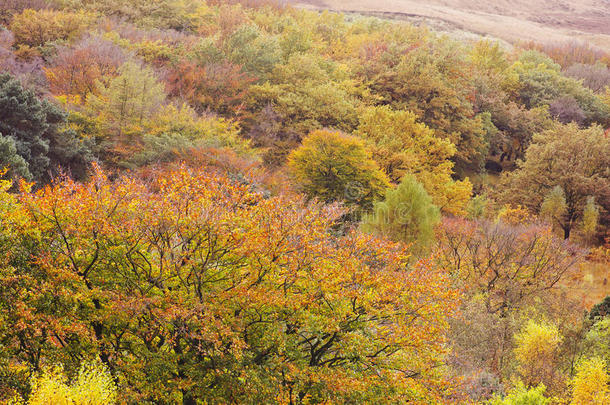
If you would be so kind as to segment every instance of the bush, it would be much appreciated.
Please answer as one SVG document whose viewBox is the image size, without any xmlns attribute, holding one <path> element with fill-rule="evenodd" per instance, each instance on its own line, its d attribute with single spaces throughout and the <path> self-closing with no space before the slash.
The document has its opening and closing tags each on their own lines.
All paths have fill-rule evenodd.
<svg viewBox="0 0 610 405">
<path fill-rule="evenodd" d="M 520 381 L 513 389 L 511 389 L 505 397 L 497 396 L 490 400 L 487 404 L 490 405 L 545 405 L 553 403 L 551 399 L 544 396 L 546 389 L 544 385 L 539 385 L 535 388 L 528 388 Z"/>
<path fill-rule="evenodd" d="M 598 318 L 602 318 L 610 315 L 610 296 L 606 296 L 603 301 L 597 304 L 590 310 L 589 317 L 592 321 Z"/>
<path fill-rule="evenodd" d="M 113 379 L 106 367 L 99 363 L 83 364 L 74 380 L 69 383 L 61 367 L 48 368 L 35 378 L 32 383 L 32 391 L 28 403 L 30 405 L 108 405 L 116 403 L 117 391 Z"/>
</svg>

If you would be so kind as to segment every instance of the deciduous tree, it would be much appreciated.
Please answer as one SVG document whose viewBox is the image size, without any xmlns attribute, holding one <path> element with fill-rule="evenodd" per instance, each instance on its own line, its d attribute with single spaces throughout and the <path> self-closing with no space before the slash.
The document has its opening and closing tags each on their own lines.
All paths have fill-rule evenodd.
<svg viewBox="0 0 610 405">
<path fill-rule="evenodd" d="M 372 159 L 361 139 L 341 133 L 324 130 L 311 132 L 303 141 L 302 146 L 291 153 L 288 160 L 288 164 L 292 172 L 298 187 L 310 198 L 316 198 L 327 203 L 341 201 L 352 207 L 370 209 L 374 201 L 380 199 L 389 185 L 388 179 Z"/>
<path fill-rule="evenodd" d="M 169 96 L 178 97 L 186 101 L 194 108 L 201 113 L 209 110 L 227 117 L 239 117 L 245 112 L 248 90 L 255 79 L 241 71 L 241 67 L 227 62 L 208 64 L 202 66 L 190 61 L 180 61 L 171 71 L 168 77 L 169 87 Z"/>
<path fill-rule="evenodd" d="M 554 288 L 572 267 L 582 259 L 582 254 L 576 246 L 557 238 L 546 228 L 530 224 L 522 225 L 510 225 L 501 220 L 495 223 L 484 221 L 471 221 L 447 218 L 443 221 L 438 244 L 438 258 L 443 267 L 457 276 L 473 294 L 482 294 L 488 311 L 506 316 L 513 310 L 520 308 L 540 294 Z"/>
<path fill-rule="evenodd" d="M 441 139 L 435 136 L 433 131 L 418 121 L 415 114 L 405 111 L 395 111 L 387 106 L 368 108 L 360 117 L 360 123 L 356 133 L 369 141 L 372 149 L 373 158 L 388 175 L 393 183 L 399 183 L 405 175 L 413 175 L 423 185 L 425 189 L 432 197 L 434 204 L 446 212 L 454 214 L 465 214 L 464 210 L 472 191 L 472 185 L 468 180 L 456 181 L 452 179 L 454 163 L 450 160 L 456 152 L 455 146 L 446 139 Z"/>
<path fill-rule="evenodd" d="M 562 383 L 563 378 L 558 371 L 559 348 L 563 338 L 556 326 L 547 322 L 537 322 L 533 320 L 529 320 L 521 331 L 515 335 L 515 356 L 519 365 L 518 369 L 521 377 L 527 386 L 535 386 L 540 384 L 557 389 L 557 386 Z"/>
<path fill-rule="evenodd" d="M 94 19 L 93 15 L 83 12 L 69 12 L 49 10 L 38 10 L 26 9 L 20 14 L 14 16 L 11 22 L 10 28 L 14 35 L 16 43 L 32 47 L 41 46 L 50 41 L 61 40 L 72 40 L 82 35 Z"/>
<path fill-rule="evenodd" d="M 302 137 L 314 130 L 329 128 L 350 132 L 354 130 L 358 123 L 356 107 L 358 103 L 355 96 L 356 92 L 344 68 L 333 62 L 327 61 L 317 55 L 309 55 L 295 54 L 284 64 L 277 65 L 270 76 L 270 80 L 262 84 L 251 86 L 249 108 L 254 112 L 260 112 L 270 105 L 280 117 L 280 121 L 283 131 L 291 131 Z M 247 123 L 249 129 L 254 124 Z M 258 118 L 254 114 L 253 119 Z"/>
<path fill-rule="evenodd" d="M 583 210 L 582 225 L 582 230 L 585 237 L 590 238 L 596 234 L 597 228 L 599 224 L 599 208 L 595 201 L 594 197 L 588 197 L 585 206 Z"/>
<path fill-rule="evenodd" d="M 555 105 L 556 113 L 566 123 L 582 115 L 582 123 L 589 124 L 593 123 L 606 124 L 610 116 L 610 111 L 590 89 L 586 88 L 577 80 L 563 76 L 560 71 L 561 67 L 546 56 L 536 51 L 525 51 L 520 56 L 518 61 L 510 67 L 510 72 L 518 76 L 516 94 L 518 99 L 528 108 L 546 105 Z"/>
<path fill-rule="evenodd" d="M 557 237 L 547 228 L 528 224 L 509 225 L 500 219 L 496 224 L 483 220 L 472 222 L 461 219 L 446 218 L 438 229 L 438 242 L 434 257 L 438 260 L 438 264 L 452 274 L 452 279 L 465 293 L 469 304 L 464 307 L 464 317 L 456 318 L 452 324 L 456 360 L 452 362 L 461 370 L 487 370 L 495 374 L 501 380 L 510 376 L 513 353 L 513 333 L 522 326 L 517 320 L 521 311 L 543 300 L 548 303 L 552 302 L 562 280 L 566 280 L 571 271 L 583 260 L 583 254 L 576 247 Z M 548 311 L 550 304 L 543 307 Z"/>
<path fill-rule="evenodd" d="M 115 376 L 121 400 L 139 402 L 276 402 L 382 402 L 439 401 L 447 387 L 440 368 L 446 348 L 446 320 L 453 310 L 455 296 L 442 270 L 426 262 L 407 267 L 409 257 L 404 246 L 354 232 L 335 239 L 329 231 L 341 212 L 337 208 L 308 204 L 301 199 L 283 195 L 268 198 L 252 189 L 251 184 L 240 184 L 212 172 L 181 167 L 165 171 L 154 171 L 141 180 L 131 175 L 111 182 L 99 171 L 88 184 L 65 182 L 34 193 L 23 192 L 18 199 L 2 193 L 0 207 L 3 224 L 0 235 L 13 236 L 9 245 L 0 237 L 1 306 L 11 310 L 2 312 L 0 354 L 10 364 L 18 363 L 32 371 L 51 358 L 73 368 L 80 356 L 99 356 Z"/>
<path fill-rule="evenodd" d="M 483 124 L 480 118 L 475 116 L 469 94 L 474 89 L 467 79 L 467 74 L 462 70 L 465 64 L 448 45 L 435 43 L 429 45 L 432 51 L 423 47 L 414 49 L 400 57 L 400 61 L 393 68 L 383 72 L 370 79 L 371 89 L 383 98 L 383 102 L 392 105 L 395 109 L 412 111 L 429 127 L 435 130 L 436 137 L 447 139 L 457 147 L 455 158 L 459 171 L 469 167 L 477 169 L 481 167 L 488 146 L 484 135 Z"/>
<path fill-rule="evenodd" d="M 106 132 L 103 136 L 122 141 L 131 134 L 141 132 L 142 128 L 151 117 L 154 111 L 158 109 L 166 97 L 163 84 L 158 81 L 153 70 L 148 67 L 141 66 L 134 62 L 126 62 L 119 70 L 119 75 L 111 80 L 107 86 L 101 85 L 98 91 L 99 95 L 92 94 L 88 97 L 86 106 L 90 115 L 96 116 Z"/>
<path fill-rule="evenodd" d="M 126 55 L 122 50 L 111 42 L 99 37 L 90 37 L 81 41 L 72 48 L 64 47 L 59 48 L 50 62 L 50 66 L 44 69 L 51 92 L 58 96 L 68 96 L 78 103 L 84 103 L 89 93 L 97 94 L 101 87 L 109 86 L 109 81 L 118 75 L 120 66 L 126 61 Z"/>
<path fill-rule="evenodd" d="M 610 400 L 610 390 L 607 385 L 610 379 L 606 369 L 606 363 L 597 357 L 582 361 L 577 367 L 576 374 L 571 382 L 572 390 L 572 398 L 570 403 L 573 405 L 583 405 L 587 404 L 596 405 L 600 405 L 607 404 Z"/>
<path fill-rule="evenodd" d="M 489 402 L 489 405 L 550 405 L 554 400 L 545 396 L 546 387 L 542 384 L 534 388 L 527 388 L 523 382 L 519 381 L 516 385 L 509 390 L 506 396 L 495 395 Z"/>
<path fill-rule="evenodd" d="M 115 383 L 112 376 L 103 364 L 93 363 L 82 365 L 75 378 L 69 383 L 61 367 L 47 368 L 32 380 L 32 392 L 27 403 L 30 405 L 63 404 L 86 405 L 111 405 L 115 403 L 118 395 Z"/>
<path fill-rule="evenodd" d="M 535 135 L 532 143 L 528 149 L 524 160 L 516 171 L 505 176 L 502 198 L 504 201 L 524 204 L 533 211 L 539 210 L 546 195 L 558 185 L 565 192 L 565 214 L 559 220 L 566 239 L 570 236 L 571 231 L 579 222 L 589 196 L 593 196 L 603 209 L 600 221 L 604 227 L 609 225 L 607 213 L 610 208 L 610 140 L 601 127 L 596 126 L 586 129 L 580 129 L 574 124 L 568 125 L 555 125 L 554 128 Z"/>
</svg>

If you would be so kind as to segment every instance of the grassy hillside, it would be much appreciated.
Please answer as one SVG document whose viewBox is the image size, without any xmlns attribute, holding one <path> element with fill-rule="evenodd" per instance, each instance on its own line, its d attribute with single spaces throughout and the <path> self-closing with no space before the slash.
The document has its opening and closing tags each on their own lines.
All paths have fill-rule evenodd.
<svg viewBox="0 0 610 405">
<path fill-rule="evenodd" d="M 428 1 L 406 0 L 289 0 L 294 4 L 311 7 L 380 15 L 397 18 L 425 17 L 432 25 L 442 21 L 457 28 L 503 39 L 511 42 L 527 40 L 544 41 L 563 41 L 575 39 L 588 42 L 606 50 L 610 50 L 610 2 L 603 0 L 581 0 L 573 1 L 551 0 L 534 1 L 518 0 L 514 1 L 500 0 L 489 1 L 471 0 L 432 0 Z"/>
</svg>

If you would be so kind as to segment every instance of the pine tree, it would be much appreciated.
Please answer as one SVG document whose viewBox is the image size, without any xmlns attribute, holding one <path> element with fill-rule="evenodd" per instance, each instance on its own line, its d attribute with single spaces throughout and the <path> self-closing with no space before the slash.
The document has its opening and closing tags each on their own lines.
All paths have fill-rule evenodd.
<svg viewBox="0 0 610 405">
<path fill-rule="evenodd" d="M 28 168 L 27 162 L 17 152 L 17 151 L 14 139 L 10 137 L 3 137 L 0 133 L 0 170 L 8 170 L 8 176 L 12 178 L 19 177 L 23 178 L 27 180 L 31 180 L 31 174 Z"/>
<path fill-rule="evenodd" d="M 48 181 L 50 177 L 60 171 L 66 172 L 80 178 L 84 177 L 89 163 L 93 158 L 91 154 L 90 146 L 84 140 L 80 139 L 74 131 L 65 129 L 66 115 L 59 107 L 46 100 L 41 100 L 30 90 L 24 88 L 18 80 L 4 73 L 0 78 L 0 165 L 6 165 L 10 166 L 12 174 L 36 181 Z"/>
<path fill-rule="evenodd" d="M 406 175 L 396 189 L 386 191 L 385 201 L 376 203 L 374 207 L 374 213 L 365 217 L 362 226 L 364 231 L 372 232 L 393 240 L 414 244 L 415 250 L 424 251 L 434 239 L 434 228 L 440 219 L 439 209 L 433 204 L 431 198 L 420 183 L 412 176 Z"/>
</svg>

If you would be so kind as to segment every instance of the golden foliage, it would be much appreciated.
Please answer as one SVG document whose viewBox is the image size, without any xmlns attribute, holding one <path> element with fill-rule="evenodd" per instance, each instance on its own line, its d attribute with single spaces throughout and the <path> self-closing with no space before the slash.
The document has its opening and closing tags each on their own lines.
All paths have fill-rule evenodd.
<svg viewBox="0 0 610 405">
<path fill-rule="evenodd" d="M 32 380 L 32 392 L 28 401 L 28 405 L 110 405 L 116 403 L 117 391 L 113 379 L 106 367 L 99 363 L 91 363 L 82 366 L 74 380 L 69 383 L 61 367 L 48 368 Z"/>
<path fill-rule="evenodd" d="M 607 372 L 606 362 L 598 358 L 592 358 L 582 361 L 576 368 L 576 374 L 571 381 L 572 394 L 571 405 L 604 405 L 610 403 L 610 388 L 607 386 L 610 381 L 610 377 Z"/>
</svg>

